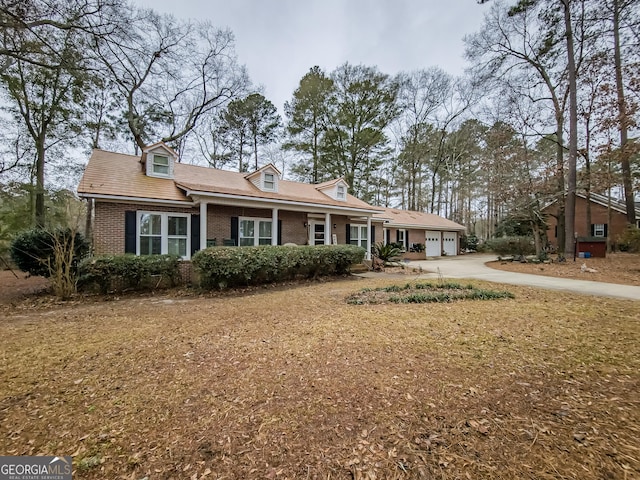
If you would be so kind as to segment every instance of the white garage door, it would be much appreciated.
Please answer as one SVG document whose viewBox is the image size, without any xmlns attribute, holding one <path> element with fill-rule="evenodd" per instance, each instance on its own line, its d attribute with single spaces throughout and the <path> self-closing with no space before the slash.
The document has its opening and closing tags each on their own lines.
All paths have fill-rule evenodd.
<svg viewBox="0 0 640 480">
<path fill-rule="evenodd" d="M 426 252 L 426 256 L 431 257 L 439 257 L 441 254 L 441 232 L 437 231 L 426 231 L 425 242 Z"/>
<path fill-rule="evenodd" d="M 443 249 L 446 254 L 452 256 L 457 255 L 458 251 L 457 244 L 457 232 L 443 232 Z"/>
</svg>

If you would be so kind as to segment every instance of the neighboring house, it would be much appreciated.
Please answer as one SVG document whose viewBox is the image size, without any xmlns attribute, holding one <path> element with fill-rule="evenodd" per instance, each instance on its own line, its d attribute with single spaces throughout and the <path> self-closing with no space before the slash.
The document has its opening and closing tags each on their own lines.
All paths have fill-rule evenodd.
<svg viewBox="0 0 640 480">
<path fill-rule="evenodd" d="M 575 227 L 578 238 L 589 238 L 593 237 L 605 239 L 609 236 L 614 244 L 627 227 L 626 207 L 624 203 L 614 200 L 609 201 L 607 196 L 592 193 L 590 197 L 591 211 L 591 222 L 587 226 L 587 202 L 586 195 L 579 193 L 576 196 Z M 541 211 L 547 215 L 547 235 L 550 244 L 557 248 L 557 203 L 554 202 Z M 640 207 L 636 206 L 636 217 L 638 221 L 638 227 L 640 227 Z M 608 217 L 608 204 L 611 208 L 611 222 Z"/>
<path fill-rule="evenodd" d="M 372 244 L 385 241 L 383 223 L 388 222 L 387 234 L 397 241 L 396 230 L 405 231 L 407 242 L 423 243 L 440 231 L 459 232 L 463 227 L 433 215 L 400 211 L 372 206 L 348 194 L 349 187 L 342 178 L 316 185 L 283 180 L 279 171 L 272 163 L 250 173 L 240 173 L 179 163 L 177 153 L 161 142 L 145 148 L 140 157 L 94 149 L 78 188 L 79 196 L 89 201 L 89 233 L 96 254 L 176 254 L 187 260 L 200 249 L 215 245 L 251 246 L 256 245 L 309 244 L 313 245 L 350 244 L 362 246 L 369 252 Z M 435 256 L 444 252 L 457 253 L 458 240 L 443 233 Z"/>
<path fill-rule="evenodd" d="M 403 245 L 406 252 L 402 257 L 412 259 L 423 259 L 427 257 L 436 257 L 444 255 L 452 256 L 459 254 L 460 237 L 466 230 L 464 226 L 434 214 L 396 209 L 386 208 L 384 213 L 374 215 L 374 219 L 384 220 L 384 243 L 399 243 Z"/>
</svg>

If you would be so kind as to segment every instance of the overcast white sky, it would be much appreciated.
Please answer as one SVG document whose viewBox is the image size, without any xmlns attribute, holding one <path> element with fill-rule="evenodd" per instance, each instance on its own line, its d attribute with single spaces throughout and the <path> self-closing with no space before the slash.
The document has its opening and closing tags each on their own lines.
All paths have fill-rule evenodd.
<svg viewBox="0 0 640 480">
<path fill-rule="evenodd" d="M 284 101 L 290 100 L 302 77 L 313 65 L 319 65 L 327 74 L 345 62 L 375 66 L 389 75 L 438 65 L 451 74 L 460 75 L 465 67 L 463 37 L 479 29 L 487 5 L 478 5 L 475 0 L 189 0 L 133 0 L 140 5 L 181 18 L 207 19 L 217 26 L 230 28 L 235 35 L 239 63 L 246 64 L 252 83 L 264 86 L 264 94 L 282 113 Z"/>
</svg>

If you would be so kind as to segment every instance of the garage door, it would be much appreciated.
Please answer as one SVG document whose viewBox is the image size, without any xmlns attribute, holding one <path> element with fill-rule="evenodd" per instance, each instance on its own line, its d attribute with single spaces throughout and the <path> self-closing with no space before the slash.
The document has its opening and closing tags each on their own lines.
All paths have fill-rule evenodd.
<svg viewBox="0 0 640 480">
<path fill-rule="evenodd" d="M 426 256 L 431 257 L 437 257 L 441 255 L 441 232 L 437 231 L 426 231 L 425 242 L 426 252 Z"/>
<path fill-rule="evenodd" d="M 457 244 L 457 232 L 443 232 L 443 249 L 446 255 L 457 255 L 458 251 Z"/>
</svg>

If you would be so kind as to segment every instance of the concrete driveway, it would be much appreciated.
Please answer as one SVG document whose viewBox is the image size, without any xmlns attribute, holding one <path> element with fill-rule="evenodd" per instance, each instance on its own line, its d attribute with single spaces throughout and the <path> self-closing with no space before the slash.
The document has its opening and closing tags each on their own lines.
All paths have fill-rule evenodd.
<svg viewBox="0 0 640 480">
<path fill-rule="evenodd" d="M 496 259 L 496 255 L 471 254 L 427 260 L 413 261 L 409 262 L 407 266 L 415 268 L 422 267 L 426 273 L 419 278 L 438 278 L 440 274 L 447 278 L 463 278 L 478 279 L 492 282 L 508 284 L 529 286 L 554 290 L 573 292 L 587 295 L 602 296 L 636 300 L 640 300 L 640 287 L 588 281 L 559 278 L 510 272 L 498 270 L 487 267 L 485 263 Z"/>
</svg>

